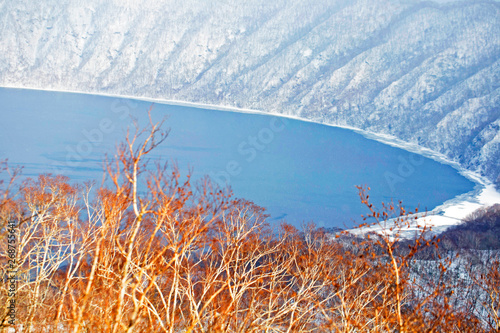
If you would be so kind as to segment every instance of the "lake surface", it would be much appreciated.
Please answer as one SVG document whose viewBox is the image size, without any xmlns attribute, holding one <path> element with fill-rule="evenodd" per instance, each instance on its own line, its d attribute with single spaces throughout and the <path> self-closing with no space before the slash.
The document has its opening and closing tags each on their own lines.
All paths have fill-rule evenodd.
<svg viewBox="0 0 500 333">
<path fill-rule="evenodd" d="M 351 227 L 354 221 L 361 222 L 360 215 L 368 212 L 360 202 L 355 185 L 369 185 L 372 189 L 370 193 L 371 202 L 379 206 L 382 201 L 401 200 L 409 208 L 432 209 L 449 199 L 472 190 L 475 184 L 461 175 L 452 167 L 418 155 L 367 138 L 351 130 L 270 115 L 232 112 L 162 104 L 155 104 L 152 113 L 156 121 L 167 115 L 166 126 L 171 129 L 169 137 L 154 153 L 152 157 L 177 162 L 182 174 L 192 168 L 194 179 L 209 175 L 217 182 L 230 185 L 236 196 L 246 198 L 266 208 L 271 215 L 270 222 L 284 220 L 297 226 L 304 222 L 314 221 L 320 227 Z M 32 177 L 45 172 L 65 174 L 75 181 L 102 180 L 102 161 L 106 153 L 112 155 L 116 146 L 124 137 L 127 126 L 132 126 L 130 115 L 138 119 L 141 124 L 146 124 L 150 102 L 103 96 L 57 92 L 0 88 L 0 159 L 9 158 L 9 165 L 24 165 L 23 175 Z"/>
</svg>

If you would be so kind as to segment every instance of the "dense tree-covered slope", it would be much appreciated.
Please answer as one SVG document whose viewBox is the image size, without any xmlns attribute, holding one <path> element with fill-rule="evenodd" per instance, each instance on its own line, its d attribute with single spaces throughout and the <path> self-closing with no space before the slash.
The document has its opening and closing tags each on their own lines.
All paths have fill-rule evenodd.
<svg viewBox="0 0 500 333">
<path fill-rule="evenodd" d="M 327 123 L 352 126 L 386 134 L 433 149 L 500 184 L 500 3 L 495 1 L 419 1 L 375 0 L 353 1 L 284 0 L 216 1 L 193 0 L 179 1 L 105 1 L 49 0 L 42 2 L 0 0 L 0 85 L 113 93 L 241 107 L 298 116 Z"/>
</svg>

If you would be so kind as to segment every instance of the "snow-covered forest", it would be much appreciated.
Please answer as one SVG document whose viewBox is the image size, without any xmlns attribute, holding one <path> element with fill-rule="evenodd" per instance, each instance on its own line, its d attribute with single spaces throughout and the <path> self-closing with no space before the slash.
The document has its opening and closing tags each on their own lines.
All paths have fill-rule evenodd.
<svg viewBox="0 0 500 333">
<path fill-rule="evenodd" d="M 496 1 L 424 1 L 370 0 L 350 1 L 282 0 L 274 1 L 254 0 L 237 3 L 225 0 L 211 1 L 194 0 L 182 1 L 49 1 L 39 2 L 2 0 L 0 4 L 0 85 L 134 95 L 247 108 L 298 116 L 327 123 L 351 126 L 389 135 L 433 149 L 498 183 L 500 167 L 500 89 L 500 4 Z"/>
</svg>

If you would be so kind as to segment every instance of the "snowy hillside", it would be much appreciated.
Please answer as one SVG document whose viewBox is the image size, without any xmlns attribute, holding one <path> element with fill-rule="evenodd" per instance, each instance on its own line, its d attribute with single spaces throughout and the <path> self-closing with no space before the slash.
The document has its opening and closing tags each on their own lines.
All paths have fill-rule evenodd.
<svg viewBox="0 0 500 333">
<path fill-rule="evenodd" d="M 390 135 L 439 151 L 470 169 L 479 171 L 500 184 L 500 4 L 495 1 L 474 1 L 342 0 L 330 1 L 306 0 L 253 0 L 236 2 L 228 0 L 211 1 L 197 0 L 176 1 L 48 0 L 42 2 L 0 0 L 0 85 L 124 94 L 248 108 L 299 116 L 328 123 L 352 126 Z"/>
</svg>

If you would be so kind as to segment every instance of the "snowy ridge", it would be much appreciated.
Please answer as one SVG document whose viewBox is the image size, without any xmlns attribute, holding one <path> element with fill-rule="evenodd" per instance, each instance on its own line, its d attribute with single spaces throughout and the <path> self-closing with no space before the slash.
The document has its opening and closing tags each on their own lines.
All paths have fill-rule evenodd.
<svg viewBox="0 0 500 333">
<path fill-rule="evenodd" d="M 470 170 L 477 172 L 500 184 L 500 19 L 499 1 L 421 1 L 383 0 L 277 1 L 270 4 L 263 0 L 253 0 L 238 4 L 225 0 L 211 1 L 191 0 L 180 3 L 172 0 L 149 2 L 92 0 L 83 5 L 80 1 L 68 0 L 63 3 L 51 0 L 40 3 L 0 0 L 0 86 L 43 88 L 136 96 L 154 99 L 183 101 L 251 110 L 264 110 L 331 124 L 357 128 L 399 139 L 436 152 Z"/>
</svg>

